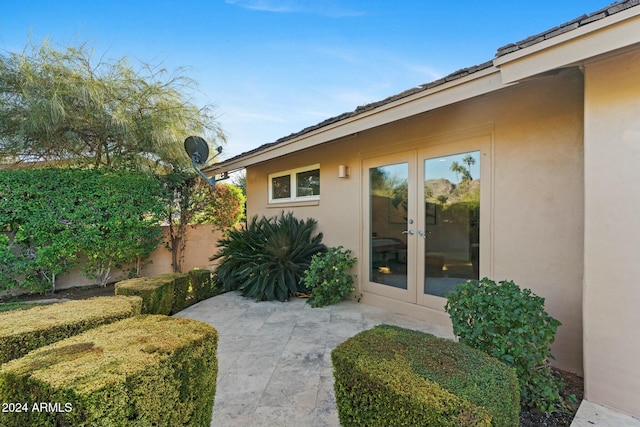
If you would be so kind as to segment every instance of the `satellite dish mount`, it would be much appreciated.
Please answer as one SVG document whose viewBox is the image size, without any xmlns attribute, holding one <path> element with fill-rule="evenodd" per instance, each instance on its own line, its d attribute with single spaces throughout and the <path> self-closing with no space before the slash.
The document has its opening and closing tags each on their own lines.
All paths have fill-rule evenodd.
<svg viewBox="0 0 640 427">
<path fill-rule="evenodd" d="M 193 167 L 196 171 L 209 185 L 214 186 L 216 182 L 226 178 L 226 173 L 221 179 L 216 180 L 215 176 L 209 178 L 197 167 L 200 165 L 205 165 L 211 160 L 215 159 L 222 151 L 222 146 L 218 146 L 216 149 L 216 154 L 209 160 L 209 147 L 207 142 L 202 137 L 196 136 L 188 136 L 184 142 L 184 147 L 192 162 Z"/>
</svg>

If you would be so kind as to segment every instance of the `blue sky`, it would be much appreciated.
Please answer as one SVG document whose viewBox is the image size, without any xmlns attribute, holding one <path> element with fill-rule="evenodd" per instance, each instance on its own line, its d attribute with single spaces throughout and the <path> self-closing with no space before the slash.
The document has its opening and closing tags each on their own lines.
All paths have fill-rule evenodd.
<svg viewBox="0 0 640 427">
<path fill-rule="evenodd" d="M 219 120 L 229 139 L 222 157 L 227 158 L 290 134 L 357 107 L 437 79 L 454 71 L 493 59 L 496 49 L 607 6 L 611 1 L 574 0 L 522 2 L 513 1 L 347 0 L 91 0 L 32 0 L 26 1 L 0 0 L 0 51 L 22 51 L 30 37 L 37 44 L 47 37 L 58 46 L 87 44 L 95 49 L 96 56 L 117 59 L 126 56 L 133 65 L 143 62 L 174 70 L 184 66 L 183 73 L 199 82 L 199 91 L 192 99 L 196 105 L 213 104 Z"/>
</svg>

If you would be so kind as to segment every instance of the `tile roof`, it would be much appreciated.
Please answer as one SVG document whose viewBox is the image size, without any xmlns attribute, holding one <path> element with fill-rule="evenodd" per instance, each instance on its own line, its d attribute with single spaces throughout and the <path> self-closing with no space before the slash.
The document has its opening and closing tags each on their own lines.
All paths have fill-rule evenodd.
<svg viewBox="0 0 640 427">
<path fill-rule="evenodd" d="M 317 124 L 310 126 L 299 131 L 278 139 L 273 142 L 264 144 L 252 150 L 247 151 L 238 155 L 211 166 L 216 167 L 235 160 L 280 144 L 324 127 L 375 109 L 379 107 L 409 96 L 466 76 L 490 67 L 494 64 L 491 60 L 482 64 L 458 70 L 440 79 L 404 91 L 398 94 L 390 96 L 380 101 L 375 102 L 357 107 L 355 110 L 338 115 L 327 119 Z"/>
<path fill-rule="evenodd" d="M 584 15 L 538 34 L 529 37 L 518 42 L 509 44 L 498 49 L 496 55 L 498 57 L 523 49 L 543 41 L 576 29 L 609 16 L 640 4 L 640 0 L 627 0 L 613 3 L 610 5 L 588 15 Z"/>
<path fill-rule="evenodd" d="M 492 59 L 481 64 L 458 70 L 442 78 L 407 90 L 379 101 L 357 107 L 355 110 L 335 116 L 269 143 L 263 145 L 211 166 L 215 167 L 280 144 L 324 127 L 358 115 L 420 92 L 428 90 L 451 81 L 459 79 L 490 67 L 494 64 Z M 586 14 L 543 32 L 529 37 L 521 41 L 509 44 L 498 49 L 495 57 L 497 58 L 528 47 L 592 23 L 609 16 L 640 4 L 640 0 L 624 0 L 619 1 L 590 14 Z"/>
</svg>

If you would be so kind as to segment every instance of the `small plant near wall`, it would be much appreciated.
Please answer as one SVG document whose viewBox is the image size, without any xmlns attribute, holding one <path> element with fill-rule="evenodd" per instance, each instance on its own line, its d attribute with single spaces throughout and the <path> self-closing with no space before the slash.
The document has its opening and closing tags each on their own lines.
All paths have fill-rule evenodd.
<svg viewBox="0 0 640 427">
<path fill-rule="evenodd" d="M 558 408 L 561 401 L 559 391 L 562 384 L 553 376 L 548 360 L 553 358 L 550 349 L 560 322 L 548 314 L 544 309 L 544 298 L 535 295 L 528 289 L 521 289 L 512 281 L 502 281 L 497 284 L 486 277 L 479 281 L 473 280 L 460 284 L 449 294 L 445 309 L 451 318 L 454 333 L 462 343 L 482 351 L 515 368 L 520 384 L 522 404 L 531 407 L 535 407 L 548 414 Z"/>
<path fill-rule="evenodd" d="M 305 272 L 303 279 L 304 286 L 310 291 L 311 295 L 307 302 L 314 307 L 320 307 L 337 303 L 355 290 L 353 286 L 354 278 L 349 272 L 356 262 L 356 258 L 351 256 L 351 250 L 344 250 L 342 246 L 329 248 L 326 253 L 319 253 L 313 256 L 309 268 Z"/>
</svg>

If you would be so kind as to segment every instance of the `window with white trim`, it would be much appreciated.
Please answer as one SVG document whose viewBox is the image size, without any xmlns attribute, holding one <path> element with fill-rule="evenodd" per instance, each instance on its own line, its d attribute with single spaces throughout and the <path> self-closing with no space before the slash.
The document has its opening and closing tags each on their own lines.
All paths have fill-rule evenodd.
<svg viewBox="0 0 640 427">
<path fill-rule="evenodd" d="M 268 175 L 269 187 L 269 202 L 273 203 L 312 200 L 318 200 L 320 197 L 320 168 L 319 164 L 299 168 L 275 173 Z"/>
</svg>

